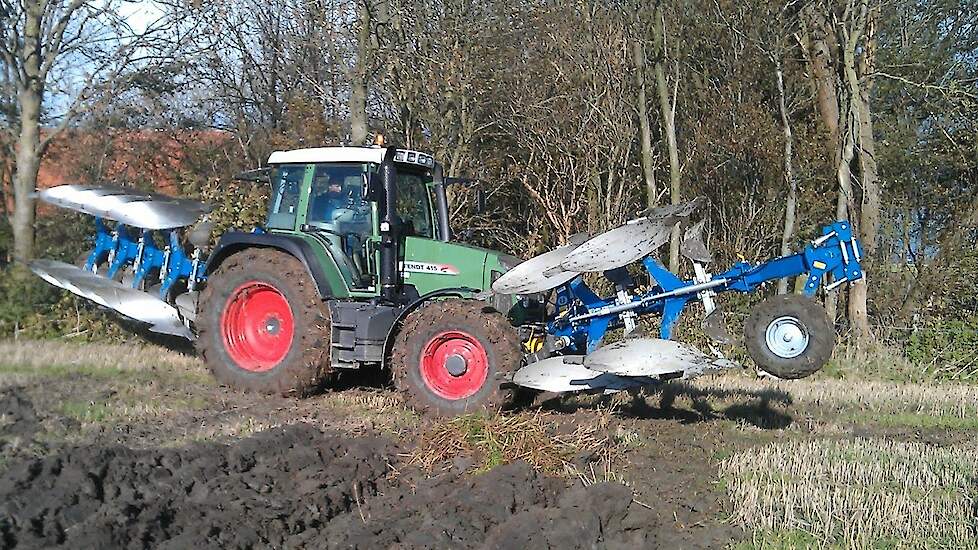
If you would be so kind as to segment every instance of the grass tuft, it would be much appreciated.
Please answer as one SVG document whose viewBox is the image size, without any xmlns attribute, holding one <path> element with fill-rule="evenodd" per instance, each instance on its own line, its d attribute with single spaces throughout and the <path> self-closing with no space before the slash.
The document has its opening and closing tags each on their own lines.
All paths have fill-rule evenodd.
<svg viewBox="0 0 978 550">
<path fill-rule="evenodd" d="M 100 402 L 83 402 L 69 401 L 63 403 L 60 408 L 60 413 L 67 417 L 75 419 L 84 424 L 96 424 L 104 422 L 112 416 L 113 412 L 108 404 Z"/>
<path fill-rule="evenodd" d="M 545 413 L 530 414 L 481 416 L 468 415 L 443 421 L 424 432 L 416 448 L 410 453 L 409 461 L 430 471 L 440 464 L 468 454 L 477 458 L 471 470 L 485 471 L 499 465 L 523 460 L 545 474 L 581 478 L 585 483 L 594 481 L 598 474 L 590 469 L 591 462 L 603 463 L 602 477 L 614 476 L 613 466 L 622 458 L 624 444 L 610 434 L 600 420 L 590 423 L 581 423 L 570 433 L 561 433 L 556 419 Z"/>
</svg>

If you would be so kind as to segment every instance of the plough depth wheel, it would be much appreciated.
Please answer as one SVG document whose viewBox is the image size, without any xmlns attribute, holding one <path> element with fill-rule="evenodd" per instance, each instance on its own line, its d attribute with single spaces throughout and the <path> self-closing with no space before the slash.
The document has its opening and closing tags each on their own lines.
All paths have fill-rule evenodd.
<svg viewBox="0 0 978 550">
<path fill-rule="evenodd" d="M 794 379 L 806 377 L 819 370 L 830 359 L 834 345 L 835 333 L 823 307 L 811 299 L 801 295 L 791 295 L 772 296 L 756 306 L 745 323 L 745 344 L 750 355 L 762 370 L 783 379 Z"/>
</svg>

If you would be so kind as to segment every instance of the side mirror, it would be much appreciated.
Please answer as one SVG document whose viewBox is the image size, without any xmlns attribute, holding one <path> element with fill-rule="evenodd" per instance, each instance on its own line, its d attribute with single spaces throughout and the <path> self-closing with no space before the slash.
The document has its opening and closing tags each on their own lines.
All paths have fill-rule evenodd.
<svg viewBox="0 0 978 550">
<path fill-rule="evenodd" d="M 234 180 L 254 183 L 271 184 L 271 168 L 267 167 L 265 168 L 255 169 L 246 171 L 239 174 L 234 177 Z"/>
<path fill-rule="evenodd" d="M 444 177 L 444 185 L 461 185 L 475 190 L 473 207 L 477 214 L 481 214 L 485 212 L 486 208 L 486 195 L 482 185 L 482 181 L 474 178 Z"/>
<path fill-rule="evenodd" d="M 364 172 L 362 175 L 362 196 L 364 200 L 373 201 L 377 201 L 382 194 L 382 183 L 379 174 L 371 172 Z"/>
</svg>

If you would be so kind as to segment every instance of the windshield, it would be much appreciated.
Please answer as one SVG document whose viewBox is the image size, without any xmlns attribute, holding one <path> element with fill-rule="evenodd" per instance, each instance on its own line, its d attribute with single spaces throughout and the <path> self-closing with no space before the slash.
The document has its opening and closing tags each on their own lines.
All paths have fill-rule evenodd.
<svg viewBox="0 0 978 550">
<path fill-rule="evenodd" d="M 428 183 L 432 181 L 431 174 L 403 172 L 403 167 L 398 166 L 398 178 L 397 201 L 396 209 L 405 229 L 405 234 L 419 237 L 434 238 L 431 203 Z"/>
<path fill-rule="evenodd" d="M 343 235 L 351 234 L 365 236 L 371 234 L 371 212 L 370 203 L 362 198 L 363 176 L 363 164 L 323 164 L 316 167 L 311 186 L 309 204 L 306 220 L 307 225 Z"/>
<path fill-rule="evenodd" d="M 272 178 L 272 191 L 269 198 L 269 208 L 266 227 L 276 229 L 294 229 L 297 213 L 301 186 L 305 173 L 305 165 L 281 165 L 275 169 Z"/>
</svg>

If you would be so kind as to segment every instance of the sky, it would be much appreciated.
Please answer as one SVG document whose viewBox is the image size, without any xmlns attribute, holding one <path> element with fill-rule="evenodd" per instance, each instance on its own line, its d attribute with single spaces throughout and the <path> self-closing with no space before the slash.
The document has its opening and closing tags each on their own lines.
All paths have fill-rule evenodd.
<svg viewBox="0 0 978 550">
<path fill-rule="evenodd" d="M 151 23 L 160 16 L 162 12 L 159 8 L 153 1 L 145 0 L 130 1 L 123 1 L 119 11 L 128 21 L 133 30 L 137 32 L 142 32 Z"/>
</svg>

